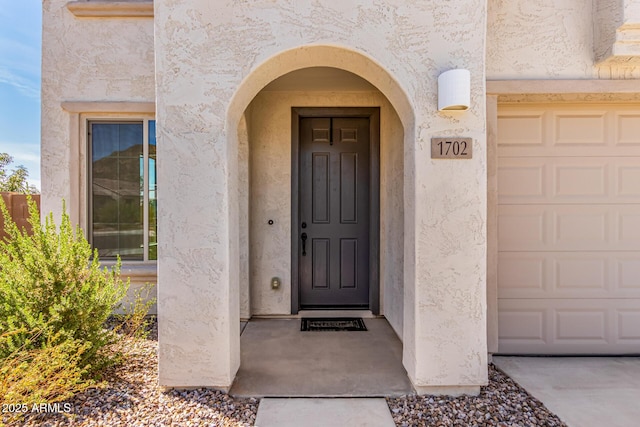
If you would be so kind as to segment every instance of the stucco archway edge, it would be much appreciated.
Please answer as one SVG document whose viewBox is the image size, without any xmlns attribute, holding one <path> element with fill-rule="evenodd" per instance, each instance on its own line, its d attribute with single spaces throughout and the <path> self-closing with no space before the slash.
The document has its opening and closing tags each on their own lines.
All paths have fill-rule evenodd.
<svg viewBox="0 0 640 427">
<path fill-rule="evenodd" d="M 249 104 L 258 93 L 269 83 L 279 77 L 295 70 L 312 67 L 331 67 L 348 71 L 363 78 L 380 90 L 387 98 L 395 109 L 403 125 L 405 132 L 405 136 L 413 134 L 414 118 L 414 110 L 404 90 L 391 74 L 373 59 L 362 53 L 343 46 L 323 45 L 305 45 L 283 51 L 273 55 L 264 61 L 249 73 L 243 80 L 231 99 L 227 113 L 227 129 L 236 129 L 242 115 Z"/>
<path fill-rule="evenodd" d="M 225 120 L 226 137 L 228 146 L 237 147 L 238 127 L 248 106 L 263 88 L 276 79 L 290 72 L 311 67 L 332 67 L 350 72 L 366 80 L 380 91 L 387 99 L 400 119 L 404 132 L 404 147 L 398 147 L 404 154 L 404 175 L 405 217 L 404 225 L 405 255 L 409 261 L 409 267 L 405 264 L 404 269 L 413 270 L 415 225 L 413 221 L 414 215 L 410 210 L 414 208 L 415 186 L 414 142 L 415 132 L 415 109 L 405 90 L 389 71 L 368 55 L 344 46 L 328 45 L 303 45 L 273 54 L 250 71 L 238 86 L 229 103 Z M 404 359 L 405 366 L 412 368 L 415 364 L 415 345 L 414 326 L 405 327 L 403 335 Z M 409 312 L 404 312 L 405 323 L 414 319 L 413 307 L 414 289 L 415 284 L 411 279 L 415 275 L 405 272 L 404 291 L 405 309 L 409 307 Z M 233 182 L 236 169 L 232 168 L 230 178 Z M 232 227 L 232 233 L 240 231 L 237 227 Z"/>
</svg>

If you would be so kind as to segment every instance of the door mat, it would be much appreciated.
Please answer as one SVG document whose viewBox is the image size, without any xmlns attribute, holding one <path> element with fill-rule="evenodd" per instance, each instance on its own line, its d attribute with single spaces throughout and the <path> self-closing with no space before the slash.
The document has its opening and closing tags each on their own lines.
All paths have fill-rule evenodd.
<svg viewBox="0 0 640 427">
<path fill-rule="evenodd" d="M 302 318 L 301 327 L 301 331 L 368 331 L 362 318 Z"/>
</svg>

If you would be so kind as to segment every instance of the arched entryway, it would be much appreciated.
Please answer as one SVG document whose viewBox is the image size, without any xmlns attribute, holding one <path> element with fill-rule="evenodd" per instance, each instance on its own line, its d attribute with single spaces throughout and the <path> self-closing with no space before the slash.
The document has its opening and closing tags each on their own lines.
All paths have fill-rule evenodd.
<svg viewBox="0 0 640 427">
<path fill-rule="evenodd" d="M 397 245 L 388 252 L 398 258 L 379 271 L 403 272 L 393 297 L 385 292 L 393 286 L 381 286 L 381 310 L 402 336 L 402 361 L 413 384 L 423 392 L 477 391 L 486 380 L 485 285 L 486 257 L 486 154 L 484 77 L 483 30 L 480 18 L 468 30 L 469 49 L 461 52 L 456 43 L 441 45 L 447 26 L 435 28 L 414 44 L 415 28 L 422 28 L 431 9 L 403 9 L 389 15 L 369 6 L 349 11 L 357 14 L 371 8 L 389 30 L 389 37 L 373 38 L 367 25 L 333 27 L 336 15 L 331 8 L 317 8 L 322 20 L 307 20 L 306 8 L 285 11 L 280 5 L 216 10 L 171 3 L 157 10 L 162 16 L 173 18 L 155 20 L 157 125 L 159 169 L 158 181 L 164 190 L 158 198 L 164 209 L 157 225 L 165 237 L 158 250 L 159 382 L 164 386 L 230 386 L 240 365 L 240 307 L 246 307 L 246 316 L 253 314 L 248 292 L 241 296 L 242 283 L 251 283 L 250 268 L 242 279 L 241 268 L 255 260 L 285 253 L 290 265 L 291 218 L 271 216 L 285 205 L 291 205 L 290 157 L 276 153 L 269 159 L 259 156 L 256 147 L 265 148 L 265 154 L 276 144 L 291 144 L 291 125 L 273 127 L 277 139 L 261 141 L 275 113 L 291 122 L 291 108 L 298 105 L 267 101 L 287 91 L 265 91 L 269 83 L 298 70 L 322 67 L 351 73 L 374 87 L 378 100 L 343 102 L 353 93 L 340 89 L 303 95 L 305 101 L 324 93 L 326 104 L 315 101 L 306 107 L 372 107 L 381 109 L 381 152 L 384 126 L 384 103 L 397 125 L 389 130 L 399 138 L 387 155 L 381 153 L 381 171 L 392 153 L 401 159 L 401 184 L 383 187 L 382 172 L 380 195 L 390 195 L 388 222 L 380 221 L 381 248 L 386 232 Z M 438 75 L 453 67 L 469 69 L 471 76 L 471 105 L 467 112 L 456 114 L 437 111 Z M 472 138 L 474 156 L 460 161 L 432 159 L 429 142 L 444 136 Z M 274 264 L 268 261 L 265 269 L 253 276 L 269 303 L 255 305 L 256 310 L 275 302 L 280 313 L 291 312 L 291 298 L 271 299 L 270 278 L 290 273 L 291 265 L 276 266 L 285 272 L 272 271 Z M 276 173 L 283 187 L 276 192 L 248 194 Z M 264 181 L 257 182 L 260 176 L 252 165 L 263 168 Z M 258 210 L 254 194 L 263 198 Z M 242 161 L 243 137 L 247 148 Z M 380 217 L 386 214 L 381 200 Z M 405 241 L 392 239 L 400 233 Z M 253 292 L 254 304 L 260 296 Z"/>
<path fill-rule="evenodd" d="M 274 56 L 259 67 L 245 79 L 233 98 L 227 117 L 228 129 L 236 128 L 238 132 L 229 132 L 230 144 L 238 144 L 239 266 L 239 291 L 240 318 L 245 319 L 255 316 L 285 316 L 298 311 L 298 274 L 295 239 L 301 219 L 296 217 L 299 168 L 294 140 L 300 110 L 314 116 L 313 109 L 322 109 L 317 115 L 333 123 L 331 116 L 353 117 L 358 112 L 376 110 L 378 114 L 375 125 L 378 141 L 377 164 L 371 164 L 378 176 L 375 196 L 379 199 L 370 217 L 377 218 L 374 232 L 379 240 L 376 255 L 371 259 L 369 270 L 379 283 L 367 308 L 385 317 L 401 340 L 403 336 L 405 292 L 404 269 L 405 204 L 404 197 L 408 176 L 404 160 L 413 145 L 413 112 L 403 91 L 390 74 L 369 58 L 352 50 L 329 46 L 305 46 Z M 280 279 L 281 287 L 275 290 L 269 285 L 274 277 Z"/>
<path fill-rule="evenodd" d="M 404 92 L 390 75 L 370 59 L 351 50 L 327 46 L 306 46 L 276 55 L 246 78 L 234 97 L 228 114 L 228 125 L 237 127 L 238 131 L 230 135 L 238 146 L 239 164 L 239 254 L 240 318 L 247 318 L 253 315 L 284 315 L 297 311 L 291 288 L 295 259 L 292 255 L 292 213 L 297 210 L 292 204 L 292 188 L 296 177 L 292 180 L 292 151 L 291 140 L 292 124 L 292 107 L 319 108 L 378 108 L 380 112 L 379 127 L 379 213 L 380 252 L 372 269 L 379 279 L 379 304 L 371 308 L 387 317 L 401 338 L 403 329 L 404 281 L 404 195 L 407 174 L 404 163 L 407 140 L 412 145 L 412 112 Z M 269 286 L 273 276 L 281 280 L 282 288 L 275 290 Z M 373 81 L 383 86 L 378 88 Z"/>
</svg>

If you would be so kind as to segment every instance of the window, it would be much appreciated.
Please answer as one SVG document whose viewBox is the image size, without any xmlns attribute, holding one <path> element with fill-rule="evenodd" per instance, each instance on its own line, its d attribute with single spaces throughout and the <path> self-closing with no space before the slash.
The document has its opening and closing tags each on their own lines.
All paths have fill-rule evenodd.
<svg viewBox="0 0 640 427">
<path fill-rule="evenodd" d="M 155 120 L 145 120 L 138 121 L 92 121 L 88 122 L 89 160 L 89 239 L 101 259 L 115 258 L 118 254 L 123 260 L 133 260 L 144 261 L 157 259 L 157 214 L 156 151 Z"/>
</svg>

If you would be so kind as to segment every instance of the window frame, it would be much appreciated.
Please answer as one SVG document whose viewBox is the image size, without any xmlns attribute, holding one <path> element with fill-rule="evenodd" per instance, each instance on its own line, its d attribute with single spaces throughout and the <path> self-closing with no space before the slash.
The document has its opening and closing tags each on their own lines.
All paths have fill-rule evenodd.
<svg viewBox="0 0 640 427">
<path fill-rule="evenodd" d="M 81 204 L 85 213 L 82 217 L 81 225 L 85 232 L 87 240 L 93 249 L 93 221 L 92 184 L 91 180 L 92 170 L 92 138 L 90 134 L 91 124 L 97 123 L 102 124 L 137 123 L 142 123 L 143 129 L 143 222 L 143 258 L 138 260 L 131 259 L 123 260 L 123 264 L 156 264 L 157 260 L 149 259 L 149 149 L 149 122 L 156 120 L 155 114 L 141 114 L 112 113 L 108 114 L 80 114 L 81 132 L 81 155 L 85 166 L 80 181 L 84 187 L 84 191 L 81 191 Z M 103 264 L 115 263 L 116 257 L 100 257 Z"/>
</svg>

